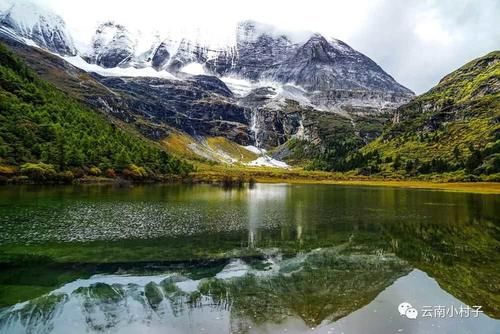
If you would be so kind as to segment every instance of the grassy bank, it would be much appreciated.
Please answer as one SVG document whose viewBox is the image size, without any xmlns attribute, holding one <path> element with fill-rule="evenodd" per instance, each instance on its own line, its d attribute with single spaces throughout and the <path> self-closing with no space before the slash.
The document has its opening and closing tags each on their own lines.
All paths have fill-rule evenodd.
<svg viewBox="0 0 500 334">
<path fill-rule="evenodd" d="M 226 167 L 218 165 L 206 167 L 200 166 L 196 172 L 190 174 L 192 183 L 212 183 L 221 182 L 229 177 L 235 179 L 251 180 L 261 183 L 279 183 L 302 184 L 330 184 L 343 185 L 399 187 L 404 188 L 425 189 L 490 194 L 500 194 L 500 182 L 455 182 L 450 178 L 444 175 L 432 175 L 425 179 L 411 179 L 383 178 L 375 176 L 363 176 L 352 173 L 336 173 L 316 171 L 306 171 L 302 169 L 293 169 L 287 170 L 275 168 L 257 167 L 253 168 L 247 167 Z"/>
<path fill-rule="evenodd" d="M 0 184 L 79 184 L 129 186 L 133 184 L 166 183 L 218 183 L 222 185 L 235 186 L 239 184 L 256 183 L 325 184 L 388 187 L 394 187 L 451 191 L 490 194 L 500 194 L 500 182 L 492 182 L 480 179 L 476 182 L 464 182 L 454 174 L 434 174 L 422 176 L 418 178 L 405 178 L 399 174 L 385 177 L 379 175 L 371 176 L 360 175 L 353 171 L 344 173 L 336 172 L 308 171 L 301 168 L 284 169 L 265 167 L 252 167 L 241 165 L 225 165 L 221 164 L 211 165 L 200 163 L 195 163 L 196 171 L 183 176 L 175 175 L 153 175 L 143 176 L 129 175 L 125 178 L 121 175 L 113 175 L 109 178 L 106 174 L 100 176 L 83 174 L 80 178 L 72 177 L 64 179 L 31 177 L 14 174 L 10 179 L 0 172 Z"/>
</svg>

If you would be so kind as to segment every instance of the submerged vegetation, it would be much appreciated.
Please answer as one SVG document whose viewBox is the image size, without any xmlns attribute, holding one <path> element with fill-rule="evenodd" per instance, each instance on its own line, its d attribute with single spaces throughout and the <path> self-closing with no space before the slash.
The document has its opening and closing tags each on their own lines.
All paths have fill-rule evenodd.
<svg viewBox="0 0 500 334">
<path fill-rule="evenodd" d="M 190 164 L 172 156 L 160 147 L 127 129 L 124 125 L 88 108 L 41 79 L 20 60 L 0 44 L 0 178 L 5 179 L 17 176 L 20 181 L 23 177 L 36 182 L 69 182 L 75 178 L 80 178 L 86 175 L 114 177 L 118 175 L 131 179 L 139 180 L 165 174 L 185 175 L 194 169 Z"/>
<path fill-rule="evenodd" d="M 319 292 L 337 294 L 351 287 L 366 291 L 377 291 L 392 281 L 383 278 L 400 276 L 391 271 L 404 261 L 403 272 L 412 267 L 425 271 L 450 293 L 470 305 L 483 305 L 485 312 L 496 318 L 500 317 L 499 288 L 494 282 L 500 268 L 496 254 L 499 245 L 497 212 L 498 196 L 437 192 L 389 188 L 265 185 L 259 184 L 254 188 L 226 190 L 205 185 L 192 186 L 184 185 L 140 186 L 128 189 L 90 186 L 72 187 L 40 187 L 24 186 L 0 189 L 3 204 L 0 216 L 3 232 L 0 239 L 0 305 L 8 305 L 39 296 L 77 278 L 87 278 L 98 273 L 142 273 L 149 275 L 166 271 L 179 273 L 192 279 L 210 278 L 207 286 L 228 293 L 231 300 L 240 298 L 245 305 L 252 297 L 274 293 L 273 305 L 295 305 L 294 311 L 304 315 L 306 323 L 315 324 L 341 303 L 348 310 L 355 305 L 342 298 L 331 298 Z M 267 273 L 273 273 L 273 262 L 265 262 L 271 258 L 275 262 L 297 258 L 281 268 L 282 277 L 250 278 L 239 283 L 221 282 L 215 275 L 234 259 L 239 259 L 251 267 Z M 312 297 L 306 301 L 309 312 L 297 303 L 301 292 Z M 359 308 L 370 296 L 360 294 L 356 301 Z M 321 302 L 329 312 L 322 314 L 315 301 Z M 322 286 L 315 296 L 308 288 Z M 276 308 L 276 317 L 282 316 L 282 308 Z M 263 315 L 256 310 L 255 322 Z M 303 267 L 304 254 L 309 264 Z M 369 287 L 373 277 L 373 290 Z"/>
</svg>

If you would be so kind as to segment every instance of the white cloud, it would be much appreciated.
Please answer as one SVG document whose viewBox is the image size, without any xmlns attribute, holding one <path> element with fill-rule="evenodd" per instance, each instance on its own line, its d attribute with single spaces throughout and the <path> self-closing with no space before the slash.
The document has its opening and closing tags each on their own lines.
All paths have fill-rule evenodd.
<svg viewBox="0 0 500 334">
<path fill-rule="evenodd" d="M 418 21 L 415 27 L 414 32 L 419 39 L 425 42 L 432 43 L 437 43 L 448 44 L 452 43 L 453 35 L 452 37 L 451 33 L 444 28 L 438 18 L 434 16 L 423 17 Z"/>
<path fill-rule="evenodd" d="M 445 75 L 471 60 L 494 50 L 500 49 L 500 29 L 497 28 L 500 11 L 500 2 L 493 0 L 466 0 L 462 1 L 444 0 L 429 0 L 425 1 L 411 0 L 403 2 L 386 0 L 380 1 L 371 18 L 360 25 L 358 31 L 350 38 L 351 45 L 369 56 L 377 62 L 400 83 L 412 89 L 417 93 L 423 93 L 436 84 Z"/>
<path fill-rule="evenodd" d="M 213 44 L 234 42 L 234 28 L 237 22 L 246 19 L 252 19 L 277 26 L 283 29 L 315 31 L 344 41 L 373 59 L 399 82 L 420 93 L 432 87 L 442 76 L 468 61 L 500 47 L 500 30 L 497 23 L 500 12 L 500 2 L 496 0 L 465 0 L 461 1 L 447 0 L 410 0 L 406 1 L 388 0 L 351 0 L 347 1 L 299 0 L 280 1 L 262 0 L 247 1 L 219 0 L 206 1 L 200 0 L 166 1 L 144 0 L 93 0 L 79 1 L 57 0 L 35 0 L 40 3 L 47 5 L 64 18 L 78 45 L 88 43 L 98 23 L 110 19 L 126 25 L 131 29 L 141 29 L 146 35 L 157 31 L 177 35 L 188 35 L 209 41 Z"/>
</svg>

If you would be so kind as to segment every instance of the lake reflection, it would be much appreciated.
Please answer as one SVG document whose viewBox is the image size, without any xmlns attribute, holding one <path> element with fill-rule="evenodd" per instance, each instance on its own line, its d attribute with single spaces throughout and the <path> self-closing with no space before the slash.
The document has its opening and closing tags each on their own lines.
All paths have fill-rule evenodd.
<svg viewBox="0 0 500 334">
<path fill-rule="evenodd" d="M 46 332 L 70 332 L 155 333 L 301 333 L 309 331 L 324 333 L 500 333 L 500 257 L 500 196 L 403 189 L 314 185 L 273 185 L 257 184 L 254 188 L 226 190 L 211 186 L 153 186 L 116 189 L 108 187 L 0 187 L 0 258 L 3 268 L 0 274 L 0 333 Z M 480 305 L 483 312 L 476 317 L 419 318 L 411 320 L 399 315 L 396 307 L 405 300 L 418 309 L 431 305 L 460 307 Z"/>
</svg>

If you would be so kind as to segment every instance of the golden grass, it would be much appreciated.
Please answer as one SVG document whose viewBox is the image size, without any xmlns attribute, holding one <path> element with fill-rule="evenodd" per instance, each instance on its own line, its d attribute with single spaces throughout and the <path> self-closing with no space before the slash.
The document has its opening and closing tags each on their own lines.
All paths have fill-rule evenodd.
<svg viewBox="0 0 500 334">
<path fill-rule="evenodd" d="M 249 162 L 258 158 L 258 155 L 227 139 L 223 137 L 209 137 L 206 139 L 209 146 L 214 150 L 218 150 L 227 154 L 232 157 L 232 158 L 241 162 Z"/>
<path fill-rule="evenodd" d="M 173 154 L 188 160 L 196 166 L 203 163 L 209 157 L 215 161 L 220 162 L 229 162 L 232 158 L 237 164 L 244 163 L 257 159 L 257 154 L 247 150 L 234 142 L 222 137 L 207 137 L 205 141 L 201 142 L 196 140 L 192 137 L 185 133 L 179 132 L 171 132 L 168 137 L 161 141 L 162 146 L 169 152 Z"/>
<path fill-rule="evenodd" d="M 354 173 L 335 173 L 315 171 L 306 171 L 302 169 L 281 170 L 283 169 L 261 167 L 225 166 L 218 165 L 212 166 L 200 165 L 197 171 L 191 174 L 194 182 L 220 182 L 226 175 L 234 178 L 241 177 L 247 180 L 251 178 L 260 183 L 279 183 L 302 184 L 322 184 L 343 185 L 362 186 L 385 187 L 393 187 L 421 189 L 490 194 L 500 194 L 500 183 L 492 182 L 444 182 L 420 180 L 404 180 L 386 179 L 355 175 Z"/>
<path fill-rule="evenodd" d="M 198 157 L 189 147 L 194 141 L 191 137 L 187 135 L 180 132 L 173 132 L 166 138 L 161 142 L 163 146 L 167 149 L 168 152 L 187 158 L 196 158 Z"/>
<path fill-rule="evenodd" d="M 316 184 L 349 185 L 383 187 L 393 187 L 463 192 L 490 194 L 500 194 L 500 183 L 490 182 L 448 182 L 444 176 L 440 176 L 435 180 L 416 180 L 398 179 L 398 175 L 391 175 L 391 178 L 363 176 L 358 175 L 354 172 L 340 173 L 317 171 L 307 171 L 301 168 L 284 169 L 265 167 L 251 167 L 240 163 L 230 164 L 212 164 L 202 160 L 187 146 L 196 140 L 181 132 L 173 132 L 162 143 L 170 152 L 188 159 L 196 166 L 197 171 L 190 175 L 194 182 L 219 182 L 228 176 L 234 178 L 253 179 L 258 182 L 266 183 Z M 257 155 L 245 149 L 239 145 L 225 138 L 219 137 L 208 137 L 206 143 L 209 149 L 223 152 L 242 162 L 246 162 L 256 159 Z"/>
<path fill-rule="evenodd" d="M 366 180 L 328 181 L 319 183 L 329 184 L 348 185 L 370 186 L 381 187 L 398 187 L 403 188 L 424 189 L 448 191 L 463 192 L 487 194 L 500 194 L 500 183 L 490 182 L 438 182 L 424 181 L 402 180 Z"/>
</svg>

